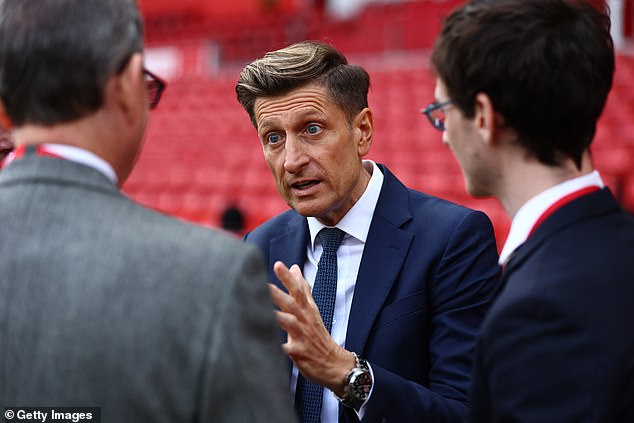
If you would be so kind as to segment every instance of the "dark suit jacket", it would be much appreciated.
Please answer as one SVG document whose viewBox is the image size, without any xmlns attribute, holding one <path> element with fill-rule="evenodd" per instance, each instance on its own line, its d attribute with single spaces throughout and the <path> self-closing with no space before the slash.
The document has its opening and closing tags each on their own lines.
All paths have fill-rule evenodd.
<svg viewBox="0 0 634 423">
<path fill-rule="evenodd" d="M 478 354 L 472 394 L 473 420 L 481 423 L 508 422 L 570 423 L 597 422 L 634 422 L 634 218 L 622 210 L 608 190 L 604 189 L 576 200 L 559 209 L 541 225 L 517 252 L 507 265 L 503 278 L 506 285 L 485 321 L 478 345 Z"/>
<path fill-rule="evenodd" d="M 279 333 L 267 287 L 264 266 L 256 249 L 218 233 L 186 224 L 142 207 L 126 198 L 105 176 L 91 168 L 61 159 L 28 155 L 0 170 L 0 383 L 0 410 L 7 406 L 100 407 L 103 423 L 188 422 L 288 422 L 294 420 L 285 372 L 285 361 L 279 345 Z"/>
<path fill-rule="evenodd" d="M 456 422 L 465 416 L 467 395 L 471 377 L 476 333 L 498 289 L 497 251 L 490 221 L 484 214 L 408 189 L 383 166 L 378 165 L 385 177 L 364 250 L 352 302 L 345 346 L 368 360 L 372 365 L 375 381 L 364 420 L 368 422 Z M 306 218 L 290 210 L 265 223 L 246 236 L 247 241 L 257 244 L 263 252 L 271 280 L 282 286 L 272 271 L 275 260 L 282 260 L 288 265 L 305 263 L 309 234 Z M 340 406 L 340 421 L 357 421 L 356 414 Z"/>
</svg>

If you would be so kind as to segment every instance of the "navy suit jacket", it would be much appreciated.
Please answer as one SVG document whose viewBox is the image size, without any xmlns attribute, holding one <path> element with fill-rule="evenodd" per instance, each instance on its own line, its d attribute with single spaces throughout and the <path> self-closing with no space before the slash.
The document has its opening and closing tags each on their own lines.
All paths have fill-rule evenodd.
<svg viewBox="0 0 634 423">
<path fill-rule="evenodd" d="M 541 224 L 511 259 L 505 269 L 503 279 L 505 286 L 486 319 L 478 343 L 478 353 L 472 393 L 472 420 L 483 423 L 508 422 L 572 423 L 595 422 L 634 422 L 634 217 L 623 211 L 609 191 L 605 189 L 577 199 L 558 210 Z"/>
<path fill-rule="evenodd" d="M 373 389 L 363 422 L 457 422 L 466 415 L 468 390 L 471 379 L 476 333 L 498 290 L 499 284 L 498 256 L 491 223 L 486 215 L 407 188 L 383 166 L 378 165 L 385 177 L 363 253 L 351 307 L 345 347 L 370 361 L 375 378 Z M 263 251 L 271 280 L 282 288 L 272 269 L 276 260 L 303 267 L 306 259 L 309 231 L 306 219 L 291 209 L 263 224 L 244 238 L 255 244 Z M 356 413 L 340 406 L 340 421 L 357 422 Z"/>
</svg>

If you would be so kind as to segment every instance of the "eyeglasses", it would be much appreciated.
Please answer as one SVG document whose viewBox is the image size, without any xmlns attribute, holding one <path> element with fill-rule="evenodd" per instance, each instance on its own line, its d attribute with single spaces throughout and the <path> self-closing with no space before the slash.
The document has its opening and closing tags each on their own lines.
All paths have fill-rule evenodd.
<svg viewBox="0 0 634 423">
<path fill-rule="evenodd" d="M 435 129 L 441 131 L 445 131 L 445 123 L 446 115 L 444 109 L 446 106 L 451 104 L 453 100 L 448 100 L 443 102 L 435 102 L 428 105 L 425 109 L 421 110 L 421 113 L 426 115 L 429 121 Z"/>
<path fill-rule="evenodd" d="M 159 103 L 161 96 L 167 85 L 167 83 L 163 80 L 148 70 L 144 68 L 143 70 L 147 86 L 149 106 L 151 110 L 155 108 Z"/>
</svg>

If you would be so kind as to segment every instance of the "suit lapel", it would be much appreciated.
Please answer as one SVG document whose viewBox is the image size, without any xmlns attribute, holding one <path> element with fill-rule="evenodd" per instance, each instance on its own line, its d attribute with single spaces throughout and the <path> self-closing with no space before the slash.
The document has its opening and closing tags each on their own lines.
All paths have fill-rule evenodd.
<svg viewBox="0 0 634 423">
<path fill-rule="evenodd" d="M 362 353 L 371 329 L 378 314 L 391 290 L 393 284 L 399 274 L 413 239 L 413 234 L 399 228 L 412 218 L 409 206 L 408 193 L 407 188 L 403 185 L 383 166 L 378 165 L 384 175 L 384 181 L 369 231 L 361 262 L 354 293 L 347 330 L 346 349 Z"/>
<path fill-rule="evenodd" d="M 276 261 L 282 261 L 289 267 L 294 264 L 298 264 L 302 269 L 306 260 L 306 248 L 308 241 L 309 233 L 306 218 L 293 211 L 293 214 L 288 223 L 285 231 L 280 235 L 271 239 L 270 243 L 269 258 L 267 269 L 271 281 L 281 289 L 287 291 L 279 279 L 273 271 L 273 266 Z M 283 344 L 287 341 L 288 334 L 281 328 L 280 335 Z M 289 378 L 292 377 L 292 370 L 293 364 L 289 357 L 287 361 L 289 372 Z"/>
<path fill-rule="evenodd" d="M 279 280 L 272 271 L 274 263 L 279 260 L 283 261 L 289 267 L 294 264 L 298 264 L 302 269 L 307 257 L 306 252 L 309 236 L 309 232 L 306 218 L 294 212 L 293 215 L 289 221 L 286 230 L 281 235 L 271 239 L 268 268 L 271 273 L 271 280 L 281 288 L 285 289 Z"/>
</svg>

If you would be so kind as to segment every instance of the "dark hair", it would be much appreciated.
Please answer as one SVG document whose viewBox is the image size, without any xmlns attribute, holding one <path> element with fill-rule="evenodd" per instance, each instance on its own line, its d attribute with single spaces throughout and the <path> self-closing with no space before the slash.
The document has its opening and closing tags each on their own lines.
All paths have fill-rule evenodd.
<svg viewBox="0 0 634 423">
<path fill-rule="evenodd" d="M 504 117 L 505 124 L 517 131 L 520 143 L 544 164 L 557 165 L 563 157 L 571 157 L 580 168 L 582 155 L 591 143 L 612 82 L 615 64 L 613 43 L 610 34 L 609 12 L 606 7 L 579 0 L 474 0 L 455 11 L 446 19 L 432 55 L 432 62 L 439 77 L 445 85 L 449 96 L 467 118 L 473 118 L 475 113 L 475 96 L 482 91 L 489 96 L 497 112 Z"/>
<path fill-rule="evenodd" d="M 48 125 L 60 122 L 72 121 L 92 113 L 102 105 L 103 89 L 108 78 L 122 69 L 133 53 L 142 51 L 143 47 L 141 18 L 134 0 L 2 0 L 0 4 L 0 95 L 9 116 L 16 127 L 29 123 Z"/>
<path fill-rule="evenodd" d="M 331 45 L 314 41 L 304 41 L 279 50 L 266 53 L 264 57 L 249 64 L 242 70 L 236 88 L 237 99 L 248 113 L 254 126 L 258 127 L 254 114 L 254 104 L 257 98 L 282 95 L 301 87 L 313 83 L 327 87 L 332 100 L 343 110 L 349 121 L 368 105 L 367 97 L 370 84 L 369 76 L 363 68 L 348 64 L 346 58 Z"/>
<path fill-rule="evenodd" d="M 235 206 L 228 206 L 223 210 L 221 217 L 221 225 L 223 229 L 239 233 L 244 230 L 245 224 L 245 219 L 244 215 L 242 211 L 239 207 Z"/>
</svg>

